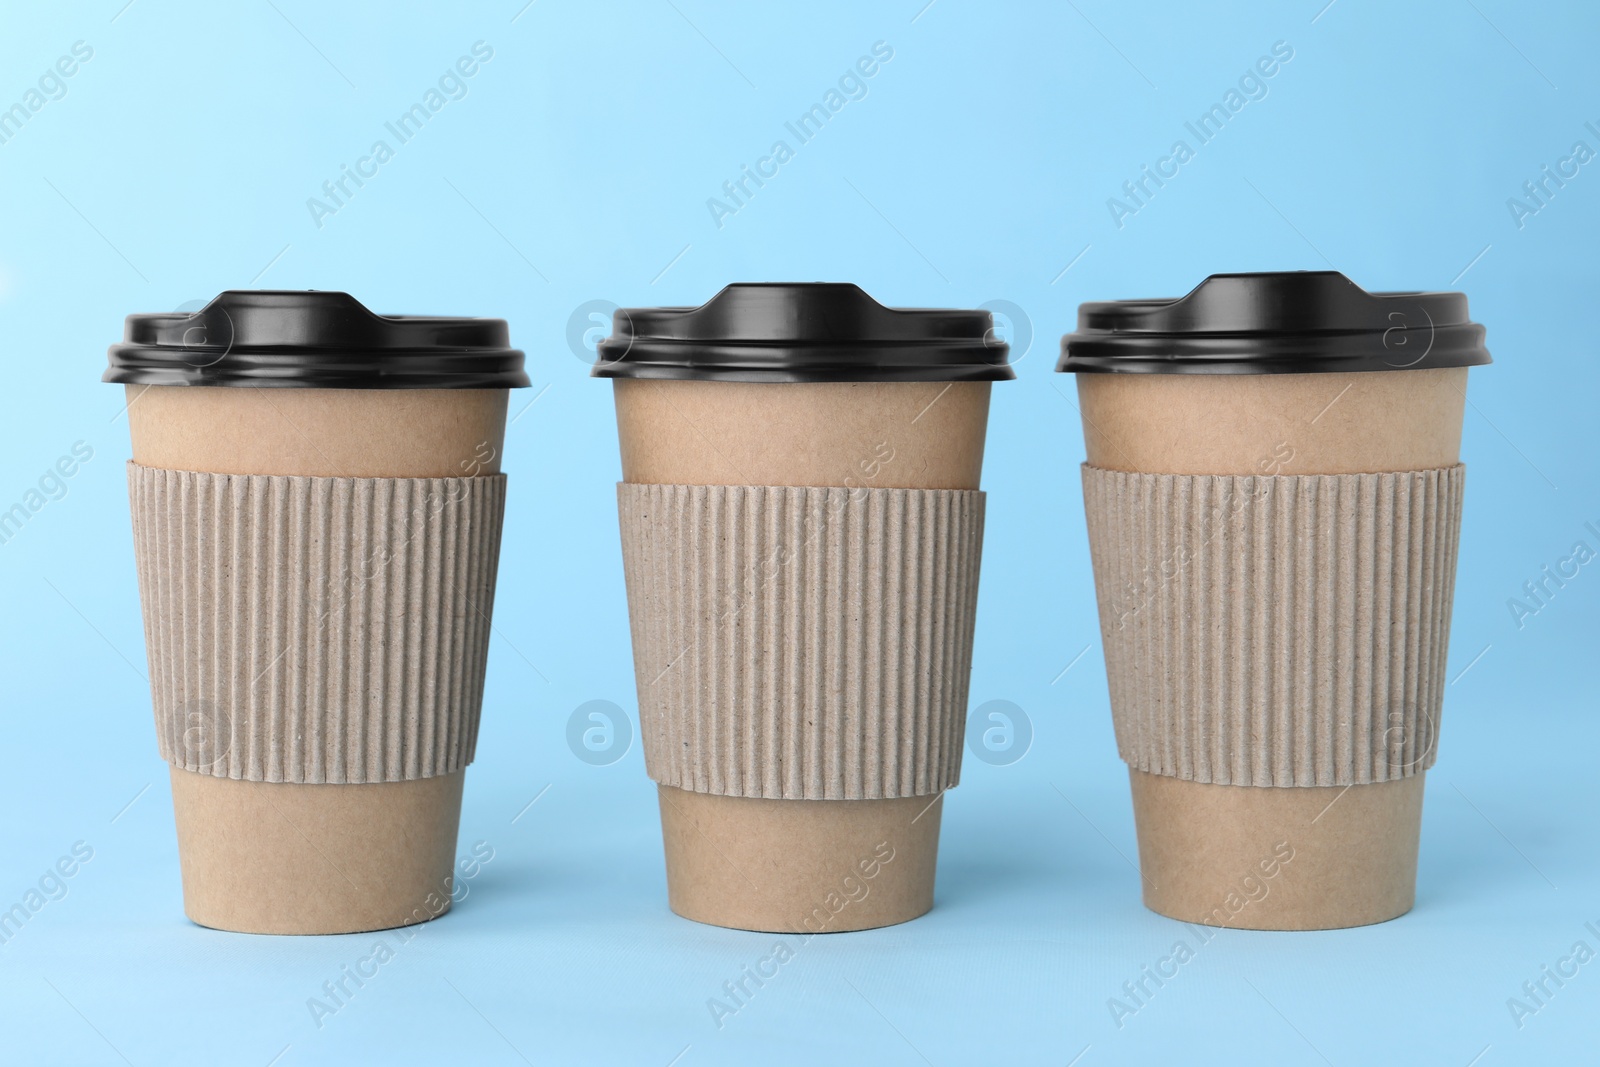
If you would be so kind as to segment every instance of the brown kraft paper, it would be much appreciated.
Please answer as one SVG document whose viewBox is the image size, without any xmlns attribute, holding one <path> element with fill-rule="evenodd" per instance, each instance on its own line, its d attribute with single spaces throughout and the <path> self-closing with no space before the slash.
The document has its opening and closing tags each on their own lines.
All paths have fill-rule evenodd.
<svg viewBox="0 0 1600 1067">
<path fill-rule="evenodd" d="M 266 934 L 342 933 L 402 926 L 433 919 L 450 908 L 456 839 L 465 774 L 460 772 L 402 782 L 349 785 L 278 785 L 234 780 L 172 768 L 170 774 L 177 819 L 186 914 L 195 922 L 214 928 Z"/>
<path fill-rule="evenodd" d="M 258 933 L 303 934 L 356 932 L 423 922 L 447 911 L 464 771 L 400 781 L 329 785 L 227 778 L 173 767 L 171 773 L 186 912 L 193 921 L 215 928 Z M 134 463 L 144 467 L 219 474 L 322 478 L 456 478 L 498 474 L 507 403 L 507 390 L 374 390 L 168 387 L 133 385 L 126 388 Z"/>
<path fill-rule="evenodd" d="M 677 914 L 705 923 L 766 932 L 816 934 L 870 929 L 903 922 L 931 909 L 943 795 L 867 801 L 792 801 L 725 797 L 659 785 L 671 909 Z M 729 803 L 737 803 L 738 815 L 729 818 Z M 752 824 L 759 824 L 760 834 L 749 833 Z"/>
<path fill-rule="evenodd" d="M 632 485 L 786 487 L 835 487 L 850 491 L 895 489 L 978 490 L 990 391 L 989 383 L 769 383 L 621 380 L 614 381 L 624 481 Z M 830 932 L 879 927 L 913 919 L 931 908 L 942 794 L 884 799 L 790 800 L 721 795 L 660 784 L 659 793 L 671 909 L 701 922 L 752 930 Z M 703 603 L 679 606 L 705 631 L 714 609 Z M 643 716 L 654 700 L 644 689 L 646 662 L 636 659 Z M 829 916 L 827 923 L 808 922 L 820 903 Z M 873 856 L 889 849 L 896 858 L 874 866 Z M 771 648 L 762 671 L 770 669 L 782 650 Z M 959 767 L 958 742 L 945 749 Z M 765 782 L 778 773 L 763 766 L 758 778 Z M 679 715 L 694 716 L 694 705 L 680 705 Z M 864 879 L 862 863 L 877 876 Z"/>
<path fill-rule="evenodd" d="M 1304 630 L 1298 607 L 1293 632 L 1308 639 L 1291 645 L 1263 640 L 1236 648 L 1245 662 L 1266 662 L 1274 673 L 1243 678 L 1232 693 L 1241 706 L 1211 709 L 1236 728 L 1248 722 L 1248 735 L 1232 734 L 1221 751 L 1188 741 L 1191 774 L 1239 773 L 1277 785 L 1225 784 L 1130 768 L 1145 904 L 1163 914 L 1188 921 L 1257 929 L 1328 929 L 1386 921 L 1411 909 L 1414 893 L 1424 776 L 1436 750 L 1438 720 L 1420 713 L 1427 695 L 1407 707 L 1407 697 L 1437 683 L 1447 626 L 1460 488 L 1457 472 L 1450 506 L 1430 505 L 1444 526 L 1410 539 L 1404 612 L 1409 612 L 1416 550 L 1431 544 L 1437 566 L 1444 570 L 1441 542 L 1450 542 L 1449 574 L 1437 573 L 1429 588 L 1442 598 L 1431 631 L 1439 650 L 1419 674 L 1423 633 L 1352 632 L 1352 637 L 1400 655 L 1403 674 L 1361 719 L 1350 705 L 1347 718 L 1320 716 L 1317 721 L 1351 733 L 1344 775 L 1356 779 L 1362 752 L 1370 753 L 1365 784 L 1319 785 L 1319 775 L 1336 774 L 1340 746 L 1299 748 L 1318 735 L 1297 709 L 1308 708 L 1305 694 L 1328 691 L 1308 670 L 1317 661 L 1305 653 L 1329 635 Z M 1255 477 L 1440 473 L 1457 469 L 1467 371 L 1456 368 L 1355 373 L 1229 375 L 1079 374 L 1077 380 L 1090 468 L 1134 474 Z M 1300 546 L 1265 569 L 1253 556 L 1235 558 L 1247 571 L 1209 570 L 1202 600 L 1219 611 L 1206 619 L 1208 633 L 1230 591 L 1240 594 L 1304 570 Z M 1125 737 L 1122 723 L 1149 722 L 1150 707 L 1114 707 L 1120 743 L 1139 762 L 1154 742 L 1153 765 L 1177 770 L 1180 735 L 1165 725 Z M 1193 654 L 1180 674 L 1151 684 L 1156 693 L 1114 681 L 1113 701 L 1158 699 L 1189 703 L 1217 679 L 1191 675 Z M 1148 633 L 1170 651 L 1140 652 L 1146 663 L 1197 647 L 1197 602 L 1179 608 L 1174 627 Z M 1125 587 L 1096 558 L 1096 582 L 1103 618 L 1123 619 Z M 1287 762 L 1271 754 L 1282 738 L 1269 728 L 1302 725 Z M 1137 542 L 1152 552 L 1164 509 L 1153 509 Z M 1125 567 L 1159 573 L 1162 557 L 1131 563 L 1125 546 L 1116 550 Z M 1356 727 L 1369 728 L 1384 723 L 1378 739 L 1358 748 Z M 1269 605 L 1257 614 L 1230 609 L 1229 617 L 1271 620 Z M 1104 633 L 1110 672 L 1119 641 L 1108 629 Z M 1268 541 L 1286 546 L 1298 543 L 1281 527 Z M 1395 541 L 1374 531 L 1369 550 Z"/>
</svg>

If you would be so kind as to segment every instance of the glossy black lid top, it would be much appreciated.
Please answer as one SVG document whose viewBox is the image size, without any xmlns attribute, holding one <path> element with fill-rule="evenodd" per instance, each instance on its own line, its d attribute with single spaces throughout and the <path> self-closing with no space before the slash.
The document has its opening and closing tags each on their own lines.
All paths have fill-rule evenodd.
<svg viewBox="0 0 1600 1067">
<path fill-rule="evenodd" d="M 851 283 L 741 283 L 729 285 L 701 307 L 621 308 L 613 316 L 613 333 L 598 345 L 594 377 L 779 382 L 994 381 L 1016 377 L 1006 360 L 1010 348 L 996 336 L 991 313 L 981 310 L 888 308 Z"/>
<path fill-rule="evenodd" d="M 1469 320 L 1466 295 L 1458 292 L 1367 292 L 1336 271 L 1216 274 L 1182 298 L 1096 302 L 1080 304 L 1077 332 L 1064 336 L 1057 371 L 1135 373 L 1302 373 L 1463 367 L 1490 363 L 1483 327 Z"/>
<path fill-rule="evenodd" d="M 529 385 L 522 351 L 510 347 L 508 325 L 503 319 L 376 315 L 345 292 L 234 290 L 223 292 L 199 311 L 131 315 L 126 318 L 124 340 L 109 348 L 109 366 L 102 381 L 156 385 L 394 389 L 523 387 Z"/>
</svg>

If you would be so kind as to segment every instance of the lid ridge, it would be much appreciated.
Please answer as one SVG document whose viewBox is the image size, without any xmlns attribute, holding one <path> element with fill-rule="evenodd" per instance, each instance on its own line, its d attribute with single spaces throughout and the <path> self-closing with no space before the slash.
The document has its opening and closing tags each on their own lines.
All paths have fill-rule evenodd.
<svg viewBox="0 0 1600 1067">
<path fill-rule="evenodd" d="M 1469 320 L 1466 294 L 1450 291 L 1367 291 L 1336 270 L 1212 274 L 1180 298 L 1086 302 L 1079 306 L 1077 331 L 1063 337 L 1058 371 L 1076 373 L 1312 373 L 1463 367 L 1490 363 L 1483 326 Z"/>
<path fill-rule="evenodd" d="M 851 282 L 775 283 L 731 283 L 698 307 L 620 308 L 614 313 L 612 334 L 598 344 L 595 377 L 774 382 L 991 381 L 1014 379 L 1015 373 L 1007 361 L 1010 346 L 994 337 L 993 315 L 982 309 L 888 308 Z"/>
<path fill-rule="evenodd" d="M 110 346 L 103 381 L 127 384 L 208 386 L 397 389 L 438 388 L 513 388 L 529 386 L 523 352 L 510 346 L 509 329 L 504 319 L 488 318 L 376 314 L 347 292 L 308 290 L 224 290 L 198 311 L 128 315 L 121 343 Z"/>
</svg>

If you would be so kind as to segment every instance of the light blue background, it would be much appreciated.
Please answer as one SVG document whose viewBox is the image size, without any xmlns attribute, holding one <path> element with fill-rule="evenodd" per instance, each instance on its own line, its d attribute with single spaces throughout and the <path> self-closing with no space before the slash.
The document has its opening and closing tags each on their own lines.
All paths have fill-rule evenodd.
<svg viewBox="0 0 1600 1067">
<path fill-rule="evenodd" d="M 1594 659 L 1600 576 L 1587 567 L 1519 630 L 1506 602 L 1600 523 L 1595 434 L 1600 163 L 1588 166 L 1520 229 L 1506 202 L 1600 123 L 1600 17 L 1591 5 L 1477 0 L 1256 3 L 800 4 L 497 2 L 426 14 L 420 4 L 5 3 L 0 29 L 0 106 L 10 105 L 79 40 L 94 56 L 0 151 L 0 505 L 9 506 L 78 440 L 95 456 L 0 552 L 0 719 L 4 725 L 0 897 L 8 905 L 80 839 L 95 856 L 0 952 L 0 1057 L 14 1063 L 296 1065 L 353 1062 L 1064 1064 L 1199 1062 L 1501 1064 L 1593 1059 L 1600 1030 L 1600 962 L 1591 963 L 1519 1030 L 1505 1001 L 1600 923 Z M 1026 309 L 1034 335 L 1016 383 L 996 388 L 986 476 L 990 517 L 971 696 L 1016 701 L 1036 730 L 1031 751 L 1010 767 L 968 760 L 963 786 L 947 799 L 936 910 L 913 925 L 815 940 L 720 1031 L 705 1003 L 774 939 L 695 925 L 667 912 L 653 793 L 636 746 L 610 767 L 581 763 L 564 742 L 568 714 L 593 698 L 635 709 L 614 511 L 618 467 L 610 395 L 567 346 L 568 317 L 585 302 L 699 303 L 730 280 L 855 280 L 887 304 L 965 306 L 1006 299 Z M 1470 475 L 1441 757 L 1429 781 L 1416 910 L 1396 923 L 1332 934 L 1223 933 L 1119 1030 L 1106 1001 L 1185 931 L 1140 906 L 1126 779 L 1111 734 L 1077 477 L 1083 447 L 1069 382 L 1052 374 L 1056 342 L 1083 299 L 1180 295 L 1212 271 L 1334 267 L 1370 288 L 1465 288 L 1497 361 L 1473 376 L 1463 449 Z M 374 937 L 291 939 L 215 934 L 184 920 L 166 775 L 152 736 L 122 465 L 128 454 L 121 390 L 96 381 L 123 319 L 248 286 L 346 289 L 380 312 L 504 315 L 535 385 L 514 398 L 506 461 L 513 478 L 482 736 L 467 788 L 461 850 L 482 839 L 496 851 L 457 911 L 422 931 L 320 1030 L 305 1003 Z M 1105 204 L 1279 40 L 1295 55 L 1227 128 L 1119 230 Z M 881 39 L 895 54 L 830 124 L 719 230 L 705 204 Z M 479 39 L 494 59 L 320 229 L 305 205 Z"/>
</svg>

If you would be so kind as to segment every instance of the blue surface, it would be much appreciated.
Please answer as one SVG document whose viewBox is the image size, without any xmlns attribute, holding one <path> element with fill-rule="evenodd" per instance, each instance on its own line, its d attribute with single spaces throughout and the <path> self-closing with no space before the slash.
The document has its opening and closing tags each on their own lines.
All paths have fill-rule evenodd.
<svg viewBox="0 0 1600 1067">
<path fill-rule="evenodd" d="M 1506 1003 L 1600 928 L 1594 656 L 1600 565 L 1585 566 L 1520 627 L 1506 603 L 1581 542 L 1600 550 L 1595 424 L 1600 164 L 1586 164 L 1536 212 L 1517 219 L 1507 202 L 1581 140 L 1600 151 L 1600 14 L 1592 5 L 1495 1 L 1176 4 L 803 3 L 785 10 L 681 0 L 605 5 L 507 0 L 429 17 L 393 6 L 99 0 L 81 5 L 7 4 L 0 20 L 0 107 L 21 99 L 80 40 L 93 50 L 0 148 L 0 505 L 19 500 L 79 441 L 94 453 L 0 550 L 2 903 L 20 900 L 77 841 L 94 852 L 0 951 L 0 1056 L 6 1063 L 267 1065 L 391 1062 L 710 1064 L 1536 1063 L 1593 1061 L 1600 1027 L 1600 961 L 1586 964 L 1519 1028 Z M 566 740 L 569 714 L 591 699 L 635 709 L 614 512 L 617 461 L 609 386 L 591 380 L 566 339 L 586 302 L 699 303 L 729 280 L 854 279 L 885 303 L 966 306 L 1004 299 L 1024 309 L 1034 335 L 1015 384 L 996 388 L 986 476 L 989 519 L 972 701 L 1012 700 L 1031 718 L 1032 749 L 1009 766 L 968 759 L 963 786 L 947 799 L 936 910 L 913 925 L 810 941 L 720 1030 L 706 1003 L 774 940 L 680 921 L 667 911 L 654 800 L 636 744 L 609 766 L 576 759 Z M 1126 778 L 1113 749 L 1077 477 L 1082 435 L 1051 363 L 1079 300 L 1180 294 L 1211 272 L 1333 266 L 1370 288 L 1465 288 L 1498 362 L 1473 374 L 1464 445 L 1469 481 L 1441 758 L 1429 781 L 1416 910 L 1396 923 L 1334 934 L 1221 933 L 1119 1029 L 1106 1003 L 1187 931 L 1140 906 Z M 262 938 L 206 932 L 183 919 L 168 788 L 152 735 L 122 467 L 128 451 L 120 390 L 96 381 L 123 318 L 247 286 L 345 288 L 379 311 L 505 315 L 536 384 L 514 398 L 506 461 L 513 479 L 482 737 L 466 793 L 461 852 L 481 839 L 495 850 L 456 912 L 419 930 L 339 1012 L 315 1025 L 306 1003 L 378 938 Z M 1281 40 L 1294 52 L 1232 120 L 1119 228 L 1106 204 Z M 351 198 L 316 221 L 307 204 L 479 40 L 494 54 Z M 894 56 L 736 212 L 714 219 L 708 203 L 881 40 Z"/>
</svg>

